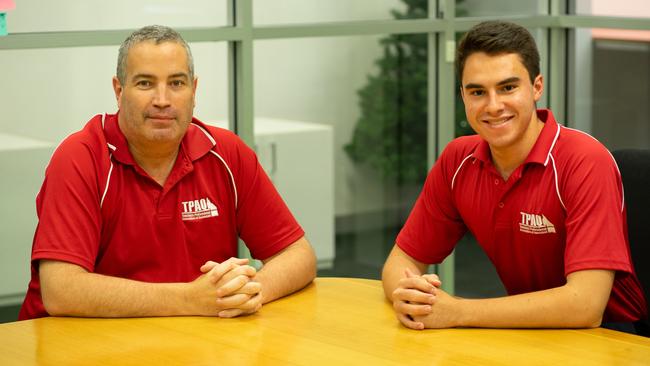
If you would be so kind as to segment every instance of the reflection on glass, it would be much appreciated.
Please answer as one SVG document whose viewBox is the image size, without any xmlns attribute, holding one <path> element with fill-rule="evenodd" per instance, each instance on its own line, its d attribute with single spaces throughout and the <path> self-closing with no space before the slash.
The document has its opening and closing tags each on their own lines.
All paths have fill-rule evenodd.
<svg viewBox="0 0 650 366">
<path fill-rule="evenodd" d="M 7 50 L 0 51 L 0 68 L 3 72 L 3 84 L 12 87 L 0 88 L 0 100 L 11 102 L 1 104 L 4 118 L 0 118 L 0 133 L 14 134 L 28 138 L 39 139 L 57 144 L 71 133 L 80 129 L 94 115 L 100 113 L 116 113 L 117 107 L 112 86 L 112 78 L 115 74 L 119 46 L 102 46 L 43 49 Z M 195 64 L 195 73 L 199 80 L 197 91 L 195 113 L 199 119 L 227 119 L 228 96 L 227 57 L 227 44 L 223 42 L 218 43 L 203 42 L 190 44 Z"/>
<path fill-rule="evenodd" d="M 253 1 L 253 17 L 256 25 L 326 22 L 343 21 L 384 20 L 393 18 L 400 12 L 402 19 L 415 19 L 427 17 L 427 0 L 330 0 L 326 1 L 312 0 L 276 0 L 272 1 Z"/>
<path fill-rule="evenodd" d="M 476 17 L 499 16 L 531 15 L 546 14 L 548 7 L 548 0 L 521 0 L 517 1 L 505 0 L 456 0 L 456 17 Z"/>
<path fill-rule="evenodd" d="M 650 17 L 650 7 L 647 0 L 619 0 L 615 1 L 607 0 L 575 0 L 575 13 L 581 15 L 596 15 L 605 16 L 628 17 Z"/>
<path fill-rule="evenodd" d="M 650 104 L 647 99 L 650 94 L 650 37 L 646 41 L 630 40 L 619 40 L 602 39 L 594 37 L 592 41 L 592 72 L 591 79 L 592 91 L 591 112 L 592 119 L 591 134 L 602 142 L 611 150 L 626 148 L 650 148 L 650 124 L 647 119 L 650 114 Z"/>
<path fill-rule="evenodd" d="M 296 185 L 291 195 L 306 189 L 303 201 L 307 207 L 301 212 L 294 212 L 307 231 L 307 236 L 315 247 L 319 261 L 320 275 L 379 278 L 382 265 L 418 193 L 427 170 L 426 161 L 426 59 L 427 45 L 425 36 L 388 36 L 349 37 L 262 41 L 255 44 L 255 81 L 256 121 L 270 118 L 331 131 L 333 138 L 329 143 L 324 136 L 314 136 L 325 132 L 312 131 L 312 143 L 301 144 L 307 133 L 284 142 L 295 147 L 290 152 L 294 157 L 293 166 L 283 167 L 280 141 L 276 147 L 275 176 L 271 178 L 277 183 L 292 173 L 282 173 L 282 169 L 301 172 L 299 176 L 317 177 L 312 185 Z M 330 220 L 336 223 L 329 242 L 326 235 L 319 239 L 309 233 L 314 231 L 305 224 L 324 213 L 327 207 L 320 199 L 332 191 Z M 323 151 L 330 151 L 331 172 L 312 171 L 312 161 L 321 161 Z M 258 150 L 263 166 L 273 152 L 257 139 Z M 293 211 L 292 197 L 285 197 Z M 276 140 L 285 132 L 278 130 Z"/>
<path fill-rule="evenodd" d="M 16 9 L 9 14 L 7 20 L 9 33 L 26 32 L 129 29 L 134 29 L 151 24 L 160 24 L 172 27 L 210 27 L 227 25 L 227 0 L 200 0 L 191 2 L 179 0 L 143 0 L 139 1 L 121 0 L 104 1 L 100 0 L 68 0 L 48 1 L 27 0 L 16 2 Z"/>
<path fill-rule="evenodd" d="M 574 13 L 581 15 L 589 15 L 606 16 L 623 17 L 650 18 L 650 3 L 645 0 L 622 0 L 618 1 L 600 0 L 576 0 L 574 6 Z M 613 29 L 599 28 L 593 28 L 588 31 L 596 39 L 611 39 L 635 41 L 650 41 L 650 31 L 646 30 Z M 583 30 L 576 30 L 579 32 Z"/>
</svg>

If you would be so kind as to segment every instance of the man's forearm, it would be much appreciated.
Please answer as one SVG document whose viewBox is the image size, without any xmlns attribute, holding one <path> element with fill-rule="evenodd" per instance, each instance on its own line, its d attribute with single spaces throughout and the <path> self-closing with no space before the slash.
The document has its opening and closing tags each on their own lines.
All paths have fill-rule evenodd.
<svg viewBox="0 0 650 366">
<path fill-rule="evenodd" d="M 509 328 L 585 328 L 596 327 L 600 325 L 602 312 L 598 316 L 587 301 L 579 301 L 571 291 L 563 287 L 499 298 L 485 299 L 459 299 L 459 305 L 460 309 L 459 326 L 470 327 Z"/>
<path fill-rule="evenodd" d="M 174 315 L 185 315 L 189 310 L 185 296 L 184 283 L 148 283 L 90 273 L 81 268 L 67 263 L 52 262 L 43 265 L 66 266 L 62 268 L 50 268 L 52 276 L 41 276 L 43 302 L 48 313 L 55 316 L 110 317 L 163 316 Z"/>
<path fill-rule="evenodd" d="M 267 303 L 292 293 L 304 287 L 314 279 L 316 275 L 316 259 L 313 250 L 307 240 L 303 237 L 292 244 L 276 255 L 265 261 L 264 266 L 260 269 L 254 279 L 262 284 L 262 302 Z"/>
<path fill-rule="evenodd" d="M 615 272 L 604 270 L 585 270 L 570 274 L 565 285 L 551 289 L 498 298 L 473 300 L 453 298 L 445 293 L 439 293 L 430 315 L 422 320 L 427 327 L 445 327 L 449 326 L 503 328 L 587 328 L 599 326 L 609 297 Z"/>
</svg>

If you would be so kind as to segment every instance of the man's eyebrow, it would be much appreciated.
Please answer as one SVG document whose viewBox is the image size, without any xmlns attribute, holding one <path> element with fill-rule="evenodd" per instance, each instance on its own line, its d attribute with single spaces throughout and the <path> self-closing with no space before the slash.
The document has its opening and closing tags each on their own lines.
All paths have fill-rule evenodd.
<svg viewBox="0 0 650 366">
<path fill-rule="evenodd" d="M 484 88 L 484 86 L 479 84 L 473 83 L 469 83 L 464 86 L 465 89 L 477 89 Z"/>
<path fill-rule="evenodd" d="M 151 74 L 141 73 L 140 74 L 136 74 L 132 76 L 132 80 L 141 79 L 152 79 L 156 78 Z"/>
<path fill-rule="evenodd" d="M 521 79 L 518 77 L 511 77 L 506 79 L 505 79 L 497 83 L 497 86 L 501 86 L 507 84 L 519 82 Z M 464 86 L 465 89 L 478 89 L 485 88 L 483 85 L 475 83 L 469 83 Z"/>
<path fill-rule="evenodd" d="M 189 75 L 187 73 L 183 72 L 181 72 L 173 74 L 168 77 L 169 79 L 178 78 L 182 78 L 189 79 Z"/>
<path fill-rule="evenodd" d="M 139 79 L 153 79 L 157 78 L 152 74 L 142 73 L 138 74 L 136 74 L 132 76 L 133 81 L 134 80 Z M 180 78 L 182 78 L 189 79 L 189 75 L 187 73 L 183 72 L 179 72 L 168 76 L 169 79 Z"/>
<path fill-rule="evenodd" d="M 520 80 L 520 78 L 518 77 L 511 77 L 497 83 L 497 85 L 501 86 L 502 85 L 519 82 Z"/>
</svg>

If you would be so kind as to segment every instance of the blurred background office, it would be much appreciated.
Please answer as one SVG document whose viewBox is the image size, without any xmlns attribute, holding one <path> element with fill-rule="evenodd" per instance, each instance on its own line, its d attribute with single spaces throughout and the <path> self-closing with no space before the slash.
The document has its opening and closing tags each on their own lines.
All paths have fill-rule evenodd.
<svg viewBox="0 0 650 366">
<path fill-rule="evenodd" d="M 0 36 L 0 284 L 0 321 L 15 321 L 28 282 L 31 242 L 36 223 L 34 199 L 42 182 L 44 169 L 55 146 L 97 113 L 114 113 L 117 109 L 110 81 L 115 72 L 118 45 L 132 30 L 148 24 L 164 24 L 178 29 L 190 43 L 199 80 L 195 115 L 202 121 L 234 130 L 258 152 L 259 159 L 307 233 L 318 254 L 320 276 L 380 278 L 381 267 L 437 155 L 452 138 L 469 133 L 452 66 L 455 41 L 474 24 L 487 19 L 507 19 L 528 27 L 538 42 L 547 89 L 539 107 L 551 107 L 559 121 L 592 134 L 612 150 L 622 148 L 650 148 L 650 3 L 646 0 L 321 0 L 232 0 L 54 1 L 20 0 L 13 10 L 4 11 L 8 36 Z M 493 268 L 469 234 L 460 242 L 451 259 L 434 269 L 441 273 L 446 288 L 461 296 L 493 296 L 505 293 Z"/>
</svg>

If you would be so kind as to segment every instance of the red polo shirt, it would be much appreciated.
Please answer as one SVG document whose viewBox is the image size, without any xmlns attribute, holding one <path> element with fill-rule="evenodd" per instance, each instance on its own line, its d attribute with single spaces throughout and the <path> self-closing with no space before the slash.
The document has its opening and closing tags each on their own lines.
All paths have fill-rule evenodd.
<svg viewBox="0 0 650 366">
<path fill-rule="evenodd" d="M 627 228 L 620 173 L 609 151 L 592 137 L 582 132 L 558 125 L 549 110 L 539 110 L 538 115 L 545 125 L 533 148 L 524 162 L 505 182 L 493 165 L 488 144 L 477 135 L 458 138 L 449 143 L 427 177 L 423 190 L 396 241 L 399 247 L 412 257 L 424 263 L 439 263 L 450 254 L 459 239 L 469 229 L 493 263 L 508 293 L 512 295 L 558 287 L 565 284 L 567 275 L 575 271 L 590 269 L 616 270 L 615 281 L 604 316 L 604 322 L 620 322 L 635 321 L 647 316 L 644 296 L 632 265 L 627 237 Z"/>
<path fill-rule="evenodd" d="M 205 125 L 194 118 L 182 141 L 176 162 L 163 188 L 136 164 L 128 149 L 127 141 L 119 128 L 116 115 L 97 115 L 82 130 L 70 136 L 57 148 L 46 171 L 45 179 L 37 200 L 38 227 L 35 234 L 32 253 L 32 276 L 25 301 L 20 313 L 20 319 L 47 316 L 41 300 L 38 265 L 40 259 L 60 260 L 76 264 L 91 272 L 149 282 L 190 282 L 200 275 L 200 266 L 208 260 L 220 262 L 237 254 L 238 237 L 242 238 L 255 258 L 267 259 L 305 235 L 260 165 L 254 153 L 235 135 L 229 131 Z"/>
</svg>

